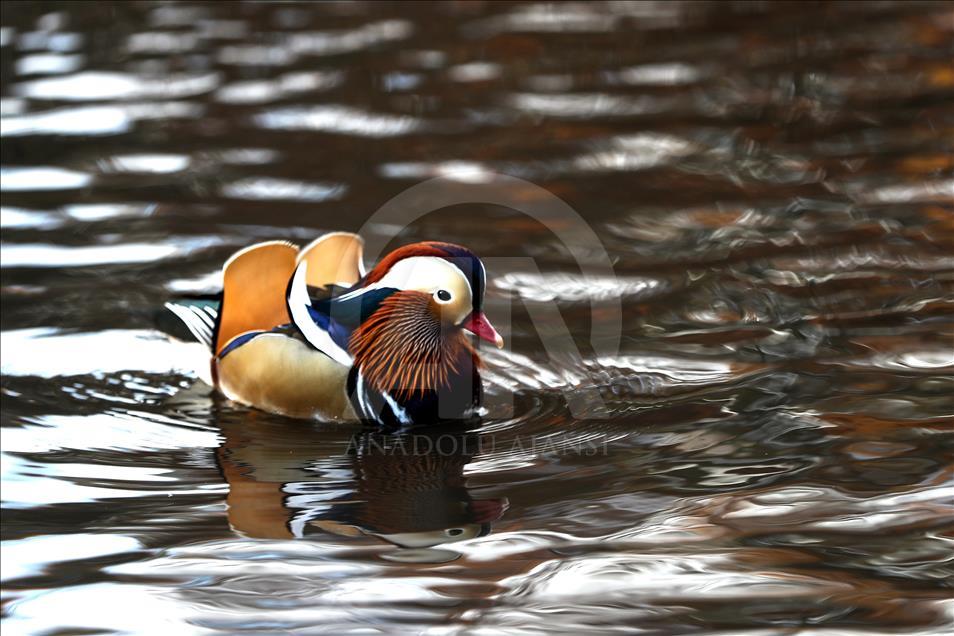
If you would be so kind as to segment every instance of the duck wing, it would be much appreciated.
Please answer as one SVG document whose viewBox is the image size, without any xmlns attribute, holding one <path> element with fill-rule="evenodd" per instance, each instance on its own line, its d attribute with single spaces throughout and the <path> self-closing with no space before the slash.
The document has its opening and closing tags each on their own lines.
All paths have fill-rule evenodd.
<svg viewBox="0 0 954 636">
<path fill-rule="evenodd" d="M 306 285 L 310 287 L 320 288 L 331 286 L 350 288 L 364 276 L 363 254 L 364 242 L 360 236 L 346 232 L 331 232 L 323 235 L 302 249 L 299 253 L 296 264 L 307 263 Z"/>
<path fill-rule="evenodd" d="M 260 330 L 266 331 L 290 321 L 284 291 L 287 283 L 294 271 L 299 249 L 290 243 L 279 241 L 271 241 L 257 244 L 239 251 L 226 262 L 223 269 L 223 295 L 215 332 L 213 352 L 218 353 L 233 338 L 249 331 Z"/>
<path fill-rule="evenodd" d="M 364 242 L 358 235 L 345 232 L 331 232 L 320 237 L 302 249 L 283 241 L 272 241 L 256 244 L 235 253 L 223 266 L 223 290 L 220 294 L 183 296 L 167 302 L 164 306 L 181 321 L 181 325 L 162 320 L 159 327 L 177 337 L 193 338 L 206 346 L 216 355 L 235 337 L 251 331 L 266 331 L 292 322 L 286 299 L 286 290 L 298 264 L 307 263 L 307 292 L 317 300 L 329 299 L 352 287 L 364 274 L 362 259 Z"/>
<path fill-rule="evenodd" d="M 298 247 L 282 241 L 270 241 L 253 245 L 236 252 L 223 266 L 223 291 L 213 295 L 185 295 L 165 303 L 165 307 L 178 318 L 194 339 L 208 347 L 213 354 L 219 354 L 233 338 L 251 331 L 266 331 L 290 321 L 285 301 L 284 289 L 294 270 L 298 254 Z M 185 335 L 181 326 L 166 324 L 170 321 L 160 320 L 160 328 L 179 338 Z"/>
</svg>

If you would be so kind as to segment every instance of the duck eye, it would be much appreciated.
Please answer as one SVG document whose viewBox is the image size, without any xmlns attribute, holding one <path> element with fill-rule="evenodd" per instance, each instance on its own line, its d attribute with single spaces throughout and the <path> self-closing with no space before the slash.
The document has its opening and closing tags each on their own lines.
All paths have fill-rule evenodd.
<svg viewBox="0 0 954 636">
<path fill-rule="evenodd" d="M 442 302 L 446 302 L 450 301 L 452 297 L 450 293 L 446 290 L 441 289 L 436 292 L 436 298 Z"/>
</svg>

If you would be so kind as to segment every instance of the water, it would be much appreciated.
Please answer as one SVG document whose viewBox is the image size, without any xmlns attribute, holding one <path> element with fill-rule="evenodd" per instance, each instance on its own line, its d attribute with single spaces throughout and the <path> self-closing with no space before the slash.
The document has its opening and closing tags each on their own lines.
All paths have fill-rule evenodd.
<svg viewBox="0 0 954 636">
<path fill-rule="evenodd" d="M 952 8 L 946 3 L 749 3 L 322 5 L 4 2 L 2 21 L 2 283 L 3 633 L 353 632 L 512 633 L 945 633 L 952 627 L 954 276 Z M 494 171 L 525 179 L 558 195 L 582 215 L 607 247 L 618 279 L 584 280 L 572 256 L 541 224 L 513 211 L 479 204 L 446 208 L 402 230 L 397 243 L 427 238 L 462 242 L 486 257 L 531 256 L 539 271 L 492 269 L 487 308 L 492 318 L 512 309 L 506 351 L 487 355 L 488 412 L 481 427 L 392 438 L 282 419 L 229 404 L 197 382 L 188 348 L 168 343 L 155 329 L 155 312 L 170 294 L 213 288 L 220 264 L 238 247 L 276 237 L 304 243 L 326 230 L 357 230 L 387 200 L 432 175 L 478 184 Z M 572 364 L 549 360 L 530 315 L 556 303 L 584 358 Z M 589 346 L 591 312 L 618 300 L 625 312 L 620 353 L 600 356 Z M 564 396 L 595 384 L 607 410 L 599 418 L 571 416 Z M 397 229 L 373 224 L 362 231 L 384 239 Z"/>
</svg>

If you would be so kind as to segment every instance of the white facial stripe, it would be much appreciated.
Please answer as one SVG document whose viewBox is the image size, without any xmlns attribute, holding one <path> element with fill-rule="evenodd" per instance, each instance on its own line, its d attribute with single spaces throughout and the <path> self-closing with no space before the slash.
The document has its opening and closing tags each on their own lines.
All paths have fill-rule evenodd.
<svg viewBox="0 0 954 636">
<path fill-rule="evenodd" d="M 307 262 L 303 261 L 296 269 L 288 296 L 288 307 L 292 320 L 302 333 L 307 341 L 318 350 L 326 354 L 340 364 L 349 367 L 354 363 L 350 355 L 336 344 L 328 333 L 317 326 L 308 312 L 311 302 L 307 292 L 306 278 L 307 270 Z"/>
<path fill-rule="evenodd" d="M 437 301 L 445 307 L 445 315 L 454 324 L 458 324 L 470 314 L 473 308 L 473 293 L 469 279 L 455 265 L 440 257 L 420 256 L 403 259 L 395 264 L 375 286 L 417 291 L 429 294 L 433 294 L 440 290 L 445 290 L 451 294 L 449 301 Z"/>
<path fill-rule="evenodd" d="M 472 298 L 472 291 L 469 280 L 456 266 L 442 258 L 426 256 L 404 258 L 394 265 L 380 281 L 381 286 L 407 290 L 413 290 L 431 293 L 443 288 L 453 292 L 457 289 L 465 289 L 469 298 Z"/>
</svg>

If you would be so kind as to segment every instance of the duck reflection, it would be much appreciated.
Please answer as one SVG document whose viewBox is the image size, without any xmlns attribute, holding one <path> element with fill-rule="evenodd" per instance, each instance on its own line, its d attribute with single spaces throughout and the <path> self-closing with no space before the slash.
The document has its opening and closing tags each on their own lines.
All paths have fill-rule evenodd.
<svg viewBox="0 0 954 636">
<path fill-rule="evenodd" d="M 439 545 L 486 535 L 509 506 L 505 498 L 475 499 L 467 487 L 462 471 L 478 449 L 478 435 L 467 431 L 442 428 L 437 431 L 390 434 L 362 431 L 316 430 L 268 421 L 247 420 L 223 425 L 224 442 L 217 450 L 218 464 L 229 485 L 228 518 L 233 530 L 255 538 L 291 539 L 322 531 L 348 537 L 370 536 L 404 549 L 422 552 Z"/>
</svg>

